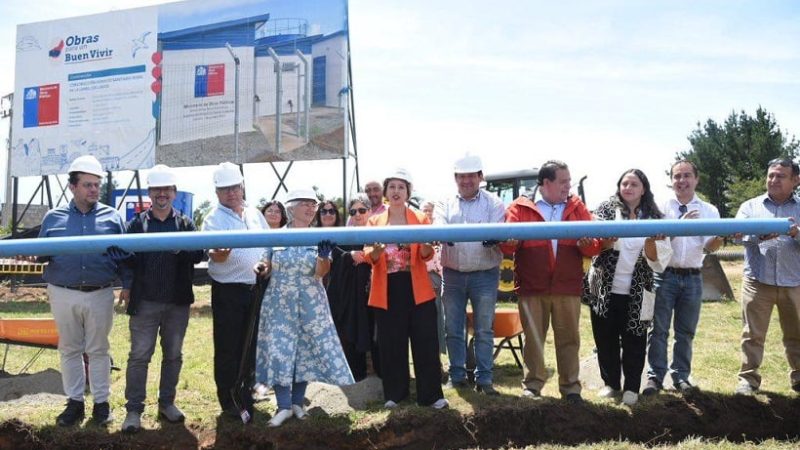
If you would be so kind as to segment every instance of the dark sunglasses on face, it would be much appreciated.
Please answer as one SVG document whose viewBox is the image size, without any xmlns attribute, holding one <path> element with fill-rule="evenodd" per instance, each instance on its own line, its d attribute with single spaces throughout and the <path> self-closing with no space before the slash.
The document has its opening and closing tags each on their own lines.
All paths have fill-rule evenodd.
<svg viewBox="0 0 800 450">
<path fill-rule="evenodd" d="M 323 208 L 321 209 L 320 210 L 320 215 L 334 215 L 336 214 L 336 210 L 335 209 Z"/>
<path fill-rule="evenodd" d="M 358 212 L 358 214 L 366 214 L 368 210 L 366 209 L 368 208 L 357 208 L 351 209 L 350 208 L 349 213 L 351 216 L 355 216 Z"/>
</svg>

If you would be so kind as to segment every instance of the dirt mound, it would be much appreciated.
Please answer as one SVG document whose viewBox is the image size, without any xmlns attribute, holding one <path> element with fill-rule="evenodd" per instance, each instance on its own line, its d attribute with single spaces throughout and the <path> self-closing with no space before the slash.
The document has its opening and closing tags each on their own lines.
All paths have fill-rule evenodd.
<svg viewBox="0 0 800 450">
<path fill-rule="evenodd" d="M 60 372 L 54 369 L 48 369 L 34 374 L 12 375 L 0 371 L 0 402 L 6 402 L 24 397 L 45 393 L 52 394 L 59 394 L 63 398 L 63 387 Z"/>
<path fill-rule="evenodd" d="M 349 416 L 293 421 L 278 429 L 268 429 L 265 425 L 266 417 L 257 416 L 255 425 L 247 426 L 221 418 L 214 430 L 194 426 L 162 424 L 161 429 L 149 430 L 130 436 L 112 430 L 104 431 L 92 427 L 54 432 L 50 429 L 35 430 L 19 421 L 10 421 L 0 425 L 0 448 L 28 449 L 53 448 L 212 448 L 329 449 L 456 448 L 471 447 L 494 448 L 552 443 L 571 445 L 594 442 L 624 440 L 652 445 L 677 443 L 688 438 L 718 439 L 724 438 L 730 441 L 793 440 L 800 438 L 800 399 L 770 394 L 749 397 L 698 392 L 683 396 L 667 394 L 642 403 L 631 410 L 606 404 L 589 403 L 574 405 L 553 399 L 540 400 L 513 399 L 483 408 L 474 414 L 463 416 L 455 411 L 436 412 L 415 408 L 394 410 L 382 424 L 352 424 Z"/>
</svg>

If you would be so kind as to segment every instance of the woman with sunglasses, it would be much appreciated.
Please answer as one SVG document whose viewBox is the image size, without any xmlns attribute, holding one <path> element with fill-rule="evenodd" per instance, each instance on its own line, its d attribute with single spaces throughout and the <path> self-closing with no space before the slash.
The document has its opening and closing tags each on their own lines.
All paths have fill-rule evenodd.
<svg viewBox="0 0 800 450">
<path fill-rule="evenodd" d="M 269 422 L 269 426 L 277 427 L 292 416 L 303 420 L 307 415 L 303 402 L 308 381 L 316 381 L 336 385 L 348 385 L 354 382 L 332 320 L 326 294 L 320 279 L 330 270 L 331 242 L 325 241 L 316 246 L 270 247 L 266 250 L 261 260 L 254 269 L 261 276 L 270 275 L 271 279 L 262 301 L 256 352 L 256 381 L 274 388 L 278 410 Z M 292 218 L 285 228 L 308 228 L 312 223 L 317 205 L 316 195 L 309 189 L 292 190 L 287 197 L 287 207 Z"/>
<path fill-rule="evenodd" d="M 377 349 L 373 342 L 374 319 L 372 309 L 367 307 L 371 267 L 364 258 L 363 247 L 358 245 L 347 246 L 343 245 L 334 248 L 330 279 L 327 291 L 332 316 L 351 370 L 357 382 L 367 377 L 367 353 L 372 351 L 373 367 L 378 368 Z M 370 213 L 368 196 L 359 192 L 348 203 L 348 210 L 350 217 L 348 226 L 365 226 Z"/>
<path fill-rule="evenodd" d="M 288 218 L 286 210 L 283 204 L 277 200 L 273 200 L 268 202 L 260 209 L 266 220 L 268 225 L 272 229 L 282 228 L 288 222 Z"/>
<path fill-rule="evenodd" d="M 364 248 L 366 258 L 372 265 L 372 272 L 369 305 L 374 308 L 377 325 L 377 333 L 385 407 L 391 409 L 409 396 L 410 381 L 408 353 L 410 340 L 416 380 L 416 396 L 417 404 L 439 409 L 448 407 L 448 401 L 444 398 L 441 385 L 441 366 L 437 333 L 437 312 L 435 304 L 435 295 L 427 272 L 426 261 L 433 257 L 433 247 L 427 243 L 393 244 L 375 243 Z M 384 197 L 390 201 L 386 212 L 370 217 L 368 226 L 396 226 L 430 224 L 428 218 L 421 212 L 406 206 L 411 194 L 412 181 L 410 174 L 404 169 L 398 169 L 385 179 L 383 185 Z"/>
<path fill-rule="evenodd" d="M 335 203 L 329 199 L 325 201 L 321 202 L 316 213 L 314 221 L 315 227 L 337 227 L 342 225 L 339 210 Z"/>
</svg>

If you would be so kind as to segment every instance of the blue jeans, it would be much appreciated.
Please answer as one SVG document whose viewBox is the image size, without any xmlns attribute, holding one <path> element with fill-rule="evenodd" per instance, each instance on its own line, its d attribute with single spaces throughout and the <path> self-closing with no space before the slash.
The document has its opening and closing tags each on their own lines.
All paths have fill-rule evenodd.
<svg viewBox="0 0 800 450">
<path fill-rule="evenodd" d="M 182 346 L 189 319 L 189 305 L 182 305 L 145 301 L 141 301 L 137 313 L 129 318 L 131 346 L 127 364 L 125 396 L 127 400 L 126 411 L 144 412 L 148 367 L 155 348 L 157 338 L 160 333 L 162 353 L 161 372 L 159 387 L 159 404 L 168 405 L 173 403 L 176 395 L 176 388 L 182 366 Z"/>
<path fill-rule="evenodd" d="M 278 385 L 272 386 L 275 392 L 277 405 L 279 410 L 290 409 L 292 405 L 303 406 L 303 402 L 308 382 L 294 382 L 291 387 Z"/>
<path fill-rule="evenodd" d="M 443 270 L 442 295 L 445 311 L 445 323 L 447 350 L 450 362 L 450 377 L 453 382 L 463 382 L 466 378 L 466 308 L 468 298 L 472 303 L 476 363 L 475 380 L 478 385 L 492 385 L 492 376 L 494 341 L 493 326 L 499 279 L 499 268 L 473 272 L 462 272 L 446 268 Z"/>
<path fill-rule="evenodd" d="M 674 328 L 675 338 L 672 355 L 672 364 L 668 367 L 674 383 L 687 380 L 691 372 L 692 344 L 699 319 L 702 301 L 702 274 L 678 274 L 666 271 L 662 274 L 655 274 L 656 296 L 653 327 L 649 334 L 648 351 L 648 378 L 662 383 L 667 371 L 667 341 L 674 310 Z"/>
</svg>

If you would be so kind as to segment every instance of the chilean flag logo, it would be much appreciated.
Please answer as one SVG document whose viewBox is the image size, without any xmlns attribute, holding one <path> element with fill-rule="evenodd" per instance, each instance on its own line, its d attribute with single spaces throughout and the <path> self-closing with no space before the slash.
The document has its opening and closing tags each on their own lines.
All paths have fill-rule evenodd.
<svg viewBox="0 0 800 450">
<path fill-rule="evenodd" d="M 195 67 L 195 81 L 194 98 L 202 97 L 217 96 L 224 95 L 225 81 L 225 64 L 210 64 L 208 65 L 199 65 Z"/>
<path fill-rule="evenodd" d="M 59 124 L 59 104 L 60 84 L 51 84 L 41 86 L 27 87 L 24 89 L 23 112 L 23 128 L 57 125 Z"/>
</svg>

